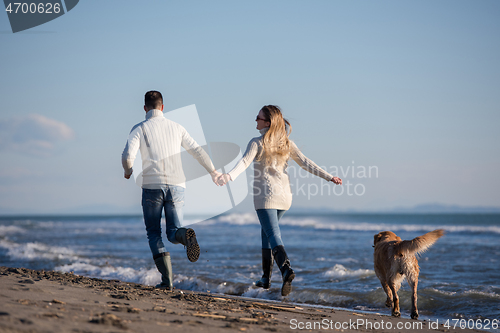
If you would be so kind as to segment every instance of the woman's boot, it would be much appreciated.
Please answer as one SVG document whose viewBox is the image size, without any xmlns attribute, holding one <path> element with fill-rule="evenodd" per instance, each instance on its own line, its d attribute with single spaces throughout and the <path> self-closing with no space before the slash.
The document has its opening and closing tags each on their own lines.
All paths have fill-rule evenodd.
<svg viewBox="0 0 500 333">
<path fill-rule="evenodd" d="M 161 274 L 161 280 L 162 280 L 160 284 L 156 285 L 157 288 L 162 288 L 170 290 L 173 290 L 173 278 L 171 261 L 170 252 L 164 252 L 166 253 L 161 253 L 155 256 L 154 257 L 155 264 L 158 270 Z"/>
<path fill-rule="evenodd" d="M 281 290 L 281 295 L 286 296 L 290 294 L 291 290 L 291 283 L 295 277 L 295 273 L 291 267 L 290 262 L 283 246 L 280 245 L 275 247 L 272 251 L 275 260 L 281 272 L 282 276 L 283 284 Z"/>
<path fill-rule="evenodd" d="M 271 285 L 271 278 L 272 270 L 274 262 L 271 249 L 262 249 L 262 263 L 263 273 L 262 278 L 255 283 L 256 287 L 261 287 L 265 289 L 269 289 Z"/>
<path fill-rule="evenodd" d="M 196 262 L 200 255 L 200 248 L 198 244 L 194 230 L 190 228 L 189 229 L 183 228 L 179 228 L 176 232 L 175 237 L 178 242 L 182 244 L 186 247 L 186 252 L 188 259 L 192 262 Z"/>
</svg>

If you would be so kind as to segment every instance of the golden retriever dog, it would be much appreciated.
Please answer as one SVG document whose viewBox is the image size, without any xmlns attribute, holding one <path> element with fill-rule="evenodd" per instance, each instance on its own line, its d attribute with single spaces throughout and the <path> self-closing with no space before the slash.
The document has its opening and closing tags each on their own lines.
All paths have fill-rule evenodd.
<svg viewBox="0 0 500 333">
<path fill-rule="evenodd" d="M 418 262 L 415 255 L 424 252 L 436 242 L 445 233 L 441 228 L 427 233 L 412 240 L 403 240 L 391 231 L 384 231 L 379 233 L 374 236 L 374 269 L 387 296 L 386 306 L 392 308 L 392 316 L 396 317 L 400 317 L 399 299 L 397 293 L 405 277 L 412 290 L 412 300 L 411 319 L 418 319 L 417 298 L 417 291 L 419 271 Z"/>
</svg>

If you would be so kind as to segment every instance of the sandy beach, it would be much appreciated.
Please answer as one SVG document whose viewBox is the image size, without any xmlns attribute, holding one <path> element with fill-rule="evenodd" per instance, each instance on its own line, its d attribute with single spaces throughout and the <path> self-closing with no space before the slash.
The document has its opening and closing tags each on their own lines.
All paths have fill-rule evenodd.
<svg viewBox="0 0 500 333">
<path fill-rule="evenodd" d="M 364 332 L 370 331 L 387 332 L 430 332 L 434 331 L 449 332 L 471 332 L 471 330 L 446 328 L 440 323 L 399 318 L 393 318 L 384 314 L 376 314 L 358 313 L 351 311 L 290 304 L 285 302 L 274 302 L 215 294 L 178 290 L 166 291 L 143 285 L 112 280 L 104 280 L 79 276 L 74 274 L 16 268 L 0 267 L 0 332 L 150 332 L 154 331 L 183 332 L 262 332 L 317 331 Z"/>
</svg>

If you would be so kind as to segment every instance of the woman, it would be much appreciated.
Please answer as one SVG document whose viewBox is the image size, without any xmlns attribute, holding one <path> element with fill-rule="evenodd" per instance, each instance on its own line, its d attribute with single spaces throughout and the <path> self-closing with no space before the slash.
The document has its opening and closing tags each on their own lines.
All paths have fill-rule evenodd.
<svg viewBox="0 0 500 333">
<path fill-rule="evenodd" d="M 291 131 L 291 126 L 288 121 L 283 118 L 281 111 L 277 106 L 267 105 L 260 110 L 256 119 L 257 127 L 261 134 L 250 141 L 243 157 L 229 173 L 220 176 L 218 185 L 224 185 L 230 180 L 234 180 L 241 173 L 254 161 L 254 184 L 253 188 L 254 204 L 261 226 L 262 248 L 262 259 L 263 275 L 261 279 L 256 282 L 256 286 L 269 289 L 274 258 L 282 274 L 283 283 L 281 290 L 282 296 L 287 296 L 291 291 L 291 282 L 295 278 L 295 274 L 291 266 L 282 241 L 278 222 L 285 212 L 291 207 L 292 195 L 287 171 L 288 159 L 292 158 L 301 167 L 307 171 L 335 184 L 342 184 L 342 179 L 332 176 L 302 154 L 295 144 L 288 138 Z"/>
</svg>

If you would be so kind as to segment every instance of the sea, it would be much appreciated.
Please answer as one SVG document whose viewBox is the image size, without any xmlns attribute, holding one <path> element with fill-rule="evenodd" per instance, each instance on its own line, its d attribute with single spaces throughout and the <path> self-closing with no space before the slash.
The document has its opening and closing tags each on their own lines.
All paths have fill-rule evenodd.
<svg viewBox="0 0 500 333">
<path fill-rule="evenodd" d="M 440 228 L 445 230 L 445 236 L 419 257 L 420 273 L 418 289 L 418 306 L 421 319 L 500 320 L 500 214 L 285 214 L 280 222 L 283 241 L 296 274 L 291 295 L 284 298 L 280 295 L 281 279 L 278 268 L 274 266 L 271 289 L 265 290 L 255 287 L 254 283 L 262 274 L 261 261 L 260 226 L 255 212 L 225 214 L 192 225 L 196 232 L 201 249 L 200 259 L 193 264 L 187 260 L 184 247 L 164 240 L 172 259 L 175 288 L 186 290 L 199 291 L 328 307 L 373 312 L 390 315 L 390 310 L 384 307 L 386 297 L 374 272 L 373 263 L 373 237 L 380 231 L 391 230 L 403 239 L 412 239 L 427 232 Z M 0 265 L 4 266 L 72 272 L 79 275 L 154 285 L 160 282 L 160 276 L 155 267 L 148 245 L 142 216 L 32 216 L 28 217 L 0 217 Z M 410 317 L 410 289 L 405 281 L 399 293 L 403 317 Z"/>
</svg>

